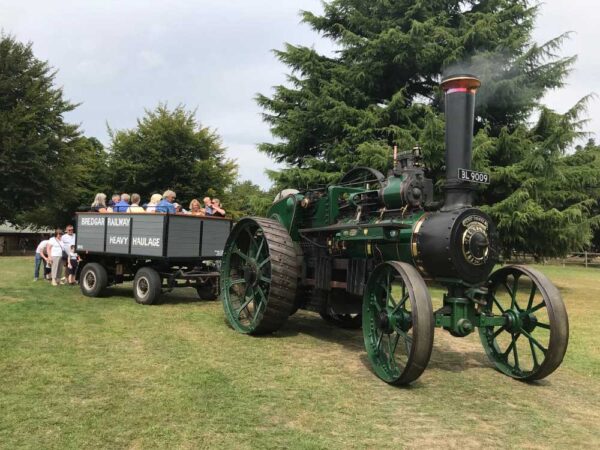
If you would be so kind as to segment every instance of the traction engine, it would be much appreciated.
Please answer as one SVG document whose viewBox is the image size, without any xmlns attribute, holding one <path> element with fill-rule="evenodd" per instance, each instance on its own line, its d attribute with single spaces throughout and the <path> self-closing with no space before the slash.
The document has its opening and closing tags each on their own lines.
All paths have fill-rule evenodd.
<svg viewBox="0 0 600 450">
<path fill-rule="evenodd" d="M 228 321 L 239 332 L 256 335 L 274 332 L 282 327 L 290 315 L 300 309 L 316 311 L 326 320 L 341 327 L 362 328 L 366 351 L 375 373 L 389 384 L 407 384 L 417 379 L 427 366 L 433 346 L 434 328 L 442 328 L 457 337 L 465 337 L 477 329 L 487 355 L 498 370 L 514 378 L 527 381 L 541 379 L 553 372 L 561 363 L 568 344 L 568 320 L 565 307 L 558 290 L 546 277 L 535 269 L 519 265 L 504 266 L 492 273 L 497 262 L 496 231 L 491 218 L 472 204 L 477 182 L 487 181 L 488 176 L 471 170 L 475 94 L 481 82 L 469 74 L 444 79 L 441 86 L 445 94 L 446 138 L 446 176 L 443 201 L 434 202 L 432 180 L 427 178 L 419 148 L 396 156 L 394 168 L 387 177 L 374 169 L 358 167 L 345 174 L 336 185 L 304 191 L 286 190 L 279 195 L 265 218 L 247 217 L 240 220 L 233 229 L 225 247 L 220 279 L 223 304 Z M 434 311 L 426 281 L 445 290 L 440 306 Z"/>
</svg>

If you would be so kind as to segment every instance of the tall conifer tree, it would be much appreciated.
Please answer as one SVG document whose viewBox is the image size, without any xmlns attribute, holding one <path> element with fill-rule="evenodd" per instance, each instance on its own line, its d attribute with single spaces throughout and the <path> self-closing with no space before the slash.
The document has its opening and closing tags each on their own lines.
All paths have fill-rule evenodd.
<svg viewBox="0 0 600 450">
<path fill-rule="evenodd" d="M 323 36 L 333 41 L 337 50 L 331 55 L 323 55 L 311 48 L 288 44 L 275 55 L 291 69 L 287 85 L 277 86 L 272 97 L 258 95 L 258 103 L 266 110 L 264 117 L 279 142 L 261 144 L 259 149 L 290 167 L 270 174 L 278 185 L 300 187 L 332 181 L 355 165 L 366 165 L 385 171 L 390 167 L 392 145 L 408 150 L 417 144 L 422 146 L 427 164 L 435 181 L 441 181 L 444 156 L 444 119 L 440 111 L 442 97 L 438 84 L 445 74 L 468 72 L 476 74 L 483 82 L 476 109 L 475 167 L 492 172 L 492 185 L 481 193 L 480 200 L 500 223 L 500 228 L 510 235 L 503 240 L 504 252 L 529 251 L 539 255 L 555 255 L 581 247 L 589 241 L 590 232 L 576 233 L 579 228 L 588 230 L 593 226 L 588 203 L 573 198 L 561 204 L 552 203 L 553 195 L 540 196 L 539 191 L 551 192 L 562 187 L 546 183 L 549 173 L 556 174 L 562 169 L 565 152 L 581 135 L 582 122 L 579 118 L 585 106 L 585 98 L 563 116 L 543 108 L 540 102 L 547 90 L 562 87 L 575 58 L 556 56 L 561 44 L 567 36 L 562 35 L 542 45 L 533 43 L 531 36 L 539 6 L 528 0 L 333 0 L 325 3 L 322 16 L 304 11 L 302 20 Z M 537 236 L 542 244 L 527 244 L 533 224 L 541 229 Z M 528 128 L 525 122 L 535 112 L 540 112 L 538 124 Z M 522 215 L 529 216 L 526 226 L 514 227 Z M 565 230 L 564 238 L 547 239 Z M 507 212 L 505 201 L 513 205 Z"/>
</svg>

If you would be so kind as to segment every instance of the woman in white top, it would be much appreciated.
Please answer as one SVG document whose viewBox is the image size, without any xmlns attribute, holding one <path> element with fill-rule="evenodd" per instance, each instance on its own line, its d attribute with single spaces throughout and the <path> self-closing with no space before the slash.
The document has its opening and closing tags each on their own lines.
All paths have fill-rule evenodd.
<svg viewBox="0 0 600 450">
<path fill-rule="evenodd" d="M 48 256 L 51 260 L 52 269 L 51 273 L 52 283 L 53 286 L 58 286 L 62 275 L 62 261 L 63 251 L 66 250 L 61 240 L 63 233 L 62 229 L 56 229 L 53 237 L 49 239 L 47 246 L 47 252 Z"/>
<path fill-rule="evenodd" d="M 160 202 L 162 200 L 162 196 L 159 194 L 153 194 L 151 197 L 150 201 L 147 205 L 146 210 L 146 212 L 151 213 L 155 213 L 156 211 L 156 207 Z"/>
</svg>

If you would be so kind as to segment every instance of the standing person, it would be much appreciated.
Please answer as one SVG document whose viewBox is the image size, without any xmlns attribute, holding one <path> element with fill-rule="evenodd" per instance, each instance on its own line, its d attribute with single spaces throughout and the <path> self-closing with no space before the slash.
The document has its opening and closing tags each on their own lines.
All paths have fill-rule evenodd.
<svg viewBox="0 0 600 450">
<path fill-rule="evenodd" d="M 155 213 L 156 211 L 156 207 L 160 202 L 162 198 L 163 197 L 159 194 L 153 194 L 151 197 L 150 201 L 146 206 L 146 212 L 151 213 Z"/>
<path fill-rule="evenodd" d="M 44 252 L 48 244 L 48 239 L 43 239 L 38 245 L 36 249 L 35 257 L 34 276 L 34 282 L 39 280 L 39 270 L 43 260 L 44 261 L 44 265 L 49 262 L 49 259 Z M 44 272 L 44 278 L 45 276 L 45 270 Z"/>
<path fill-rule="evenodd" d="M 71 245 L 69 249 L 68 270 L 68 283 L 71 285 L 77 284 L 75 279 L 80 258 L 75 250 L 75 245 Z"/>
<path fill-rule="evenodd" d="M 197 216 L 204 216 L 205 214 L 203 207 L 202 209 L 198 199 L 194 199 L 190 202 L 189 209 L 190 209 L 189 214 Z"/>
<path fill-rule="evenodd" d="M 212 202 L 213 216 L 221 217 L 225 217 L 225 210 L 221 207 L 221 203 L 219 199 L 215 198 L 213 198 Z"/>
<path fill-rule="evenodd" d="M 159 213 L 175 214 L 176 212 L 175 205 L 174 207 L 173 203 L 176 197 L 176 193 L 172 190 L 168 190 L 163 193 L 163 198 L 160 203 L 156 207 L 156 212 Z"/>
<path fill-rule="evenodd" d="M 64 265 L 65 275 L 68 274 L 68 254 L 70 247 L 75 245 L 76 241 L 76 236 L 74 232 L 74 227 L 70 223 L 66 228 L 66 234 L 63 235 L 61 239 L 65 252 L 63 255 L 63 261 Z"/>
<path fill-rule="evenodd" d="M 129 194 L 125 193 L 122 193 L 120 197 L 121 200 L 114 205 L 113 208 L 113 212 L 116 213 L 126 213 L 130 205 L 129 204 L 130 198 Z"/>
<path fill-rule="evenodd" d="M 206 197 L 203 199 L 204 205 L 205 215 L 208 216 L 212 216 L 213 214 L 212 202 L 210 197 Z"/>
<path fill-rule="evenodd" d="M 106 198 L 106 194 L 102 193 L 97 193 L 96 195 L 93 203 L 90 210 L 91 212 L 95 212 L 106 213 L 107 211 Z"/>
<path fill-rule="evenodd" d="M 64 245 L 62 243 L 62 237 L 63 233 L 62 229 L 55 229 L 54 237 L 50 238 L 46 248 L 47 248 L 47 254 L 51 260 L 52 272 L 51 270 L 52 285 L 57 286 L 59 285 L 62 273 L 62 266 L 63 268 L 62 260 L 63 254 L 65 251 Z"/>
<path fill-rule="evenodd" d="M 141 213 L 145 212 L 144 208 L 139 205 L 139 203 L 141 200 L 140 194 L 135 193 L 131 195 L 131 204 L 127 210 L 126 212 L 131 213 Z"/>
</svg>

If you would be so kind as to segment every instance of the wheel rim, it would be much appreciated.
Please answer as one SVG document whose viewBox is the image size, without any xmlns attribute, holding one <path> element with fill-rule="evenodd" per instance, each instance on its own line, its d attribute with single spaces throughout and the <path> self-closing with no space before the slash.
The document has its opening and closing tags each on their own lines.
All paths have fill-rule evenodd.
<svg viewBox="0 0 600 450">
<path fill-rule="evenodd" d="M 430 356 L 433 338 L 433 329 L 430 297 L 422 279 L 412 267 L 408 266 L 409 272 L 404 263 L 381 263 L 370 276 L 363 301 L 363 333 L 368 356 L 376 374 L 386 382 L 394 384 L 406 384 L 418 378 L 425 368 Z M 415 283 L 423 284 L 415 290 Z M 420 307 L 424 311 L 417 311 Z"/>
<path fill-rule="evenodd" d="M 499 326 L 481 327 L 479 332 L 482 343 L 489 358 L 500 371 L 514 378 L 525 380 L 534 380 L 543 378 L 553 372 L 562 362 L 568 343 L 568 320 L 565 307 L 558 290 L 543 274 L 530 268 L 519 266 L 511 266 L 500 269 L 490 277 L 488 298 L 483 310 L 486 315 L 503 316 L 506 324 Z"/>
<path fill-rule="evenodd" d="M 237 230 L 223 260 L 222 275 L 224 307 L 232 325 L 238 330 L 246 333 L 254 331 L 260 322 L 266 310 L 271 286 L 271 263 L 268 242 L 262 229 L 255 221 L 246 221 Z"/>
<path fill-rule="evenodd" d="M 83 278 L 83 280 L 84 288 L 89 291 L 93 290 L 96 285 L 96 281 L 97 282 L 95 273 L 93 271 L 89 270 L 89 272 L 88 270 Z"/>
<path fill-rule="evenodd" d="M 144 298 L 148 295 L 149 291 L 149 279 L 144 276 L 140 277 L 139 277 L 136 285 L 136 289 L 138 297 L 143 299 Z"/>
</svg>

